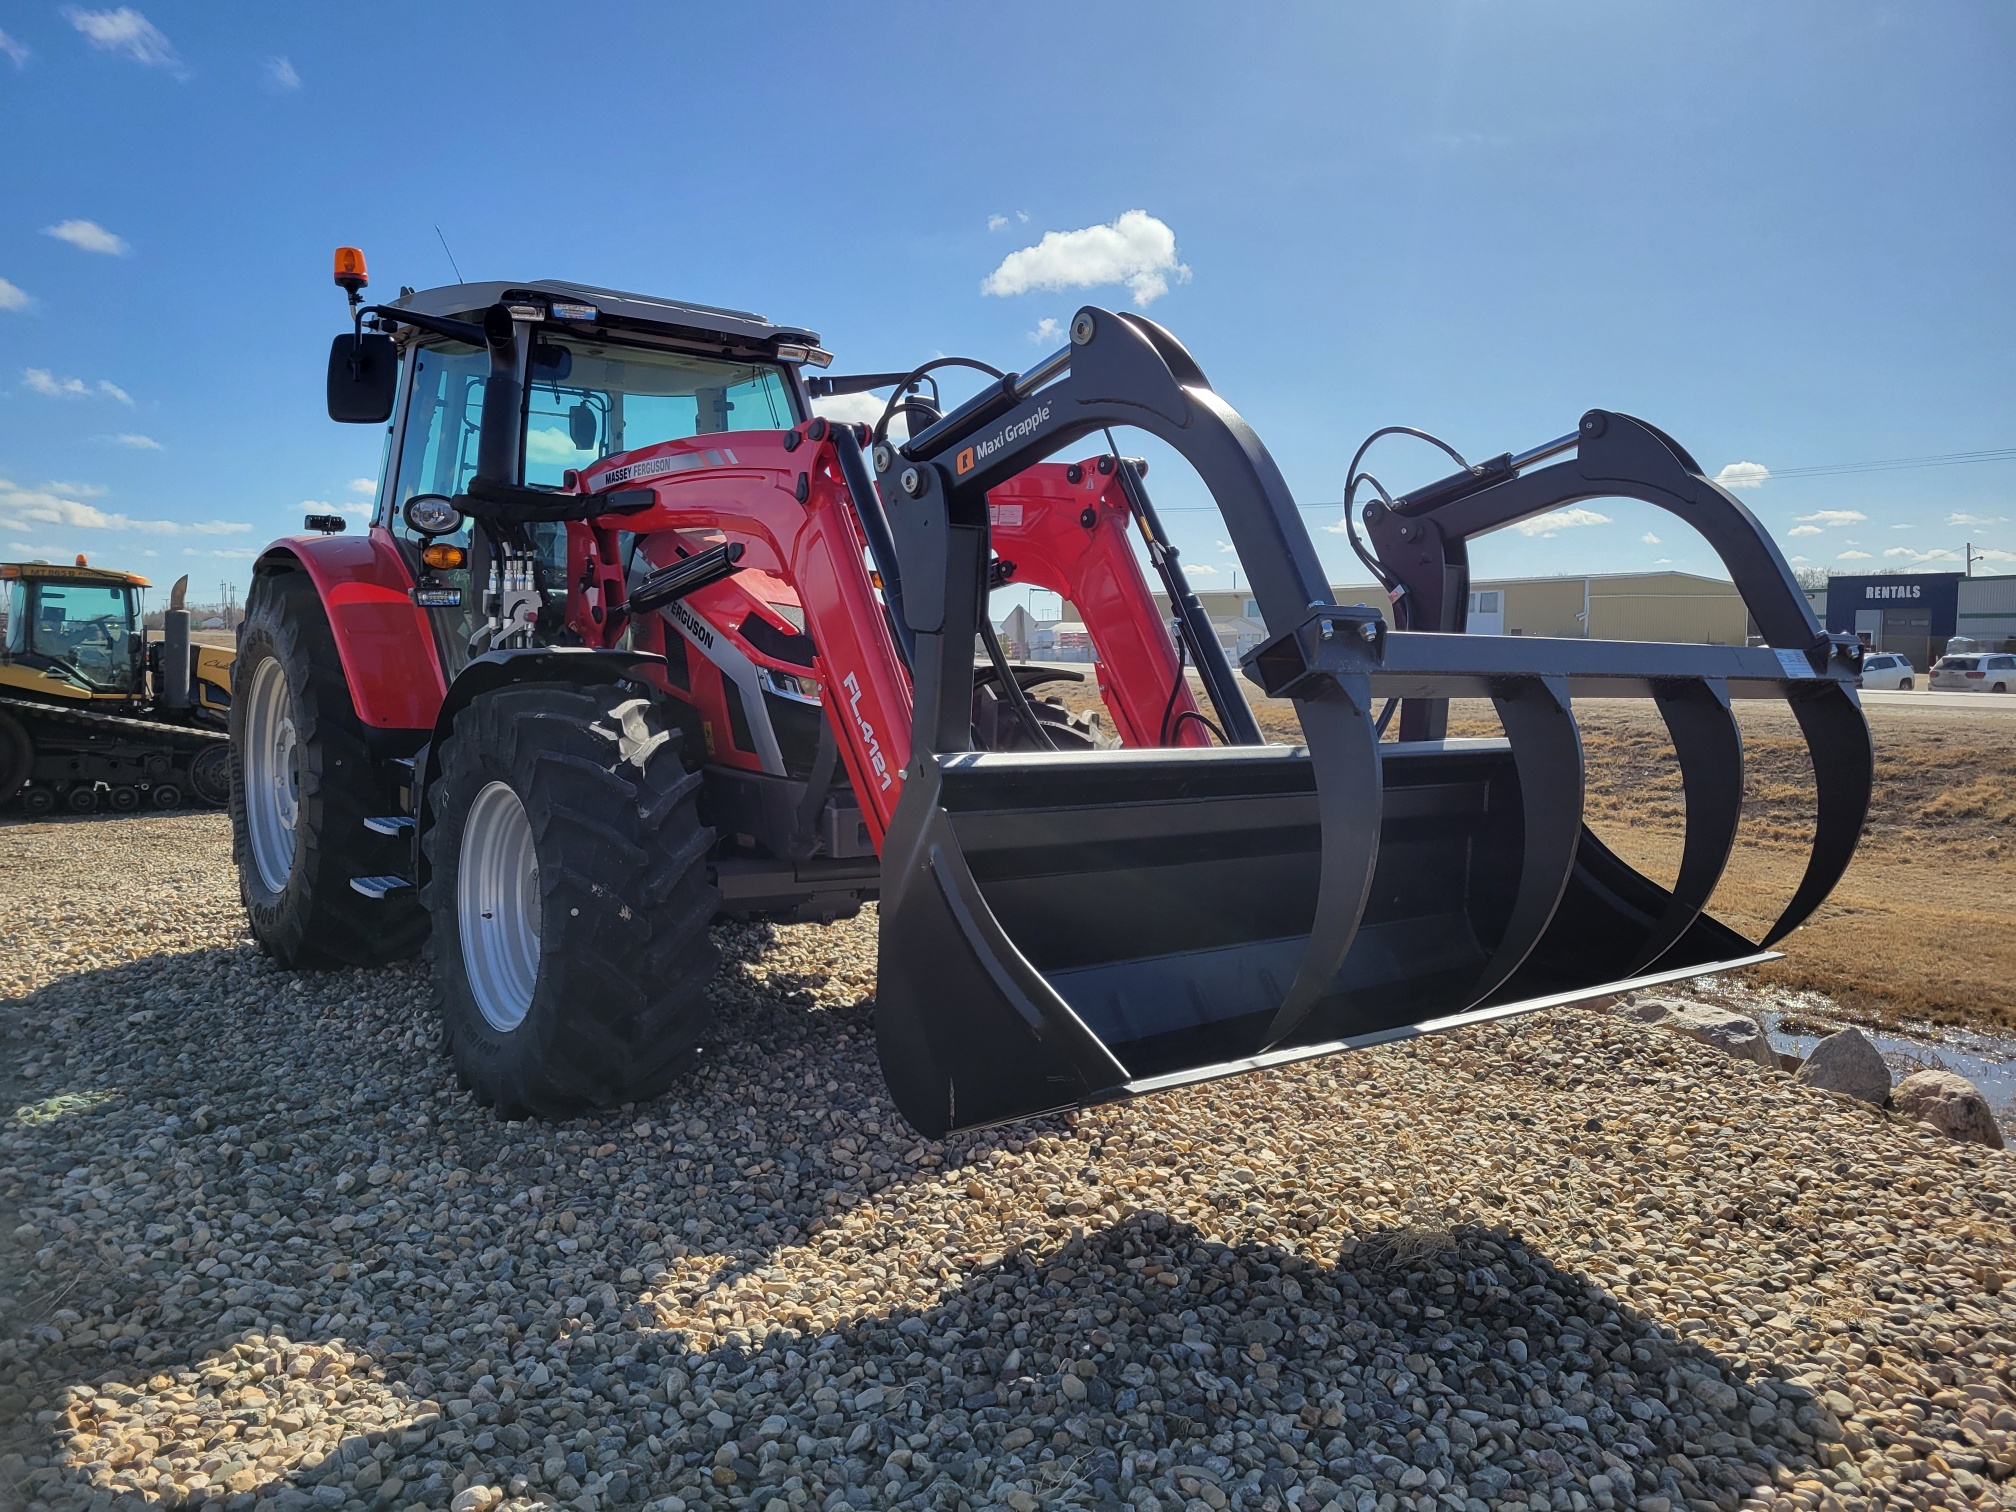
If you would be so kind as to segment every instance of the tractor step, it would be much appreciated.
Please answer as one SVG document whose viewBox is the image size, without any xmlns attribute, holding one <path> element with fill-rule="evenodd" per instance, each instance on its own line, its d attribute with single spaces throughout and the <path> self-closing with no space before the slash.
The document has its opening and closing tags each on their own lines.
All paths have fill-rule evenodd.
<svg viewBox="0 0 2016 1512">
<path fill-rule="evenodd" d="M 414 828 L 415 820 L 411 815 L 368 816 L 362 821 L 366 829 L 377 834 L 396 837 L 406 834 Z"/>
<path fill-rule="evenodd" d="M 349 884 L 352 890 L 368 898 L 381 899 L 412 890 L 413 885 L 408 879 L 395 875 L 352 877 Z"/>
</svg>

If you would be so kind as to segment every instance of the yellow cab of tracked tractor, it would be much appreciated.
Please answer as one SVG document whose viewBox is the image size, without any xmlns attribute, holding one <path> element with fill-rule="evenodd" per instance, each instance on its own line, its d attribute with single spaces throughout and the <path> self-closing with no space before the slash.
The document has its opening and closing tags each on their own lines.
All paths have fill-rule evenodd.
<svg viewBox="0 0 2016 1512">
<path fill-rule="evenodd" d="M 0 562 L 0 695 L 65 706 L 154 717 L 168 702 L 161 659 L 148 655 L 141 626 L 142 614 L 138 591 L 152 585 L 141 575 L 91 566 L 80 556 L 75 565 Z M 199 645 L 189 651 L 190 712 L 228 714 L 233 650 Z M 178 581 L 171 595 L 171 610 L 181 611 L 187 577 Z"/>
</svg>

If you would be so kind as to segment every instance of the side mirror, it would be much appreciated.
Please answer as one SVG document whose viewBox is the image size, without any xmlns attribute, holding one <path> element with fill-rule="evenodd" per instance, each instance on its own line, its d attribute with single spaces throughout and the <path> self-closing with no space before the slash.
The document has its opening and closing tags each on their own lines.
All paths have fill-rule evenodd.
<svg viewBox="0 0 2016 1512">
<path fill-rule="evenodd" d="M 568 416 L 569 434 L 575 450 L 585 452 L 595 449 L 598 434 L 598 422 L 592 409 L 585 403 L 578 403 L 570 408 Z"/>
<path fill-rule="evenodd" d="M 390 418 L 394 405 L 398 374 L 398 346 L 390 336 L 373 333 L 348 333 L 337 336 L 332 344 L 327 375 L 327 406 L 330 419 L 343 423 L 382 423 Z"/>
</svg>

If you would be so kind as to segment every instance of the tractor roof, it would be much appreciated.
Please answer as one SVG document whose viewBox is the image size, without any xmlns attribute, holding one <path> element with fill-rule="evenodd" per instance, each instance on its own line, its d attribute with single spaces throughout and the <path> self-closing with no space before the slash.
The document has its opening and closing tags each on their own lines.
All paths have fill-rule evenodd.
<svg viewBox="0 0 2016 1512">
<path fill-rule="evenodd" d="M 596 307 L 593 327 L 648 330 L 705 342 L 771 349 L 779 342 L 818 346 L 818 334 L 804 328 L 777 326 L 758 313 L 676 302 L 662 298 L 558 280 L 466 283 L 404 293 L 392 304 L 423 314 L 464 318 L 514 296 L 530 295 Z"/>
<path fill-rule="evenodd" d="M 43 581 L 59 581 L 140 587 L 152 586 L 146 577 L 120 571 L 80 566 L 58 565 L 41 562 L 0 563 L 0 579 L 15 579 Z"/>
</svg>

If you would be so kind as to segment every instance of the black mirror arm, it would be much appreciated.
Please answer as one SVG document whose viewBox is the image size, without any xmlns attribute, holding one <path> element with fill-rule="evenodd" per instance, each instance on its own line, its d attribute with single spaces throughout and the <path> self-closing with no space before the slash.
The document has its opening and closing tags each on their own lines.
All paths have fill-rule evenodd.
<svg viewBox="0 0 2016 1512">
<path fill-rule="evenodd" d="M 360 333 L 362 316 L 368 314 L 377 316 L 380 320 L 406 324 L 480 348 L 486 345 L 484 329 L 480 323 L 422 314 L 392 306 L 359 306 L 356 312 Z"/>
</svg>

